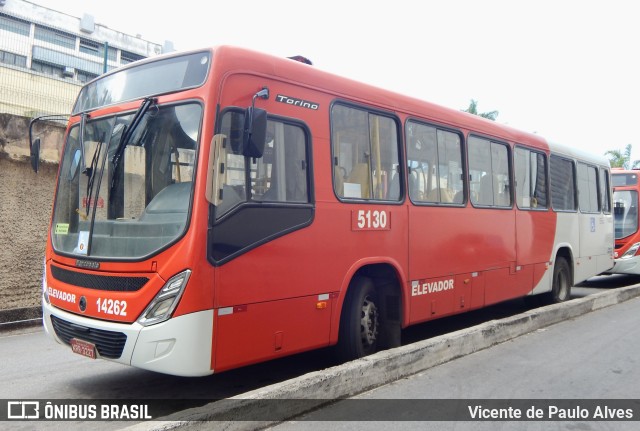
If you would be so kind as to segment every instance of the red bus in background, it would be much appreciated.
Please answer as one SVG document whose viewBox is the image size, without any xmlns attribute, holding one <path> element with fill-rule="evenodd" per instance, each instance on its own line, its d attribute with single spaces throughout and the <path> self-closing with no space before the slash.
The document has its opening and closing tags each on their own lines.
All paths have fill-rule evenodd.
<svg viewBox="0 0 640 431">
<path fill-rule="evenodd" d="M 640 187 L 638 180 L 638 171 L 613 168 L 612 173 L 615 237 L 615 264 L 609 273 L 640 274 L 640 258 L 637 254 L 640 247 L 640 236 L 638 232 L 638 191 Z"/>
<path fill-rule="evenodd" d="M 103 75 L 82 87 L 69 122 L 58 176 L 43 278 L 43 322 L 49 336 L 78 353 L 173 375 L 198 376 L 331 345 L 347 360 L 399 345 L 401 328 L 522 296 L 539 295 L 552 303 L 569 299 L 571 286 L 613 267 L 613 228 L 608 161 L 478 117 L 325 73 L 306 63 L 232 47 L 224 46 L 143 60 Z"/>
</svg>

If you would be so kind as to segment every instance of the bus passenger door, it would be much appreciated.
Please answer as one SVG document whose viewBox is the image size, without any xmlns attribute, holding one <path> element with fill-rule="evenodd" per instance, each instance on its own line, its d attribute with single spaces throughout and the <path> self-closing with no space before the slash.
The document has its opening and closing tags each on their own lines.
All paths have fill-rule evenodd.
<svg viewBox="0 0 640 431">
<path fill-rule="evenodd" d="M 525 295 L 534 289 L 542 280 L 549 266 L 553 249 L 556 220 L 556 213 L 550 210 L 550 202 L 547 189 L 547 158 L 544 153 L 521 147 L 516 147 L 514 153 L 515 189 L 516 209 L 516 251 L 517 255 L 516 268 L 518 275 L 519 294 Z"/>
<path fill-rule="evenodd" d="M 580 255 L 574 279 L 576 283 L 588 278 L 591 274 L 603 272 L 612 266 L 613 228 L 611 219 L 610 202 L 608 187 L 604 187 L 606 171 L 597 167 L 578 162 L 577 167 L 580 228 Z"/>
</svg>

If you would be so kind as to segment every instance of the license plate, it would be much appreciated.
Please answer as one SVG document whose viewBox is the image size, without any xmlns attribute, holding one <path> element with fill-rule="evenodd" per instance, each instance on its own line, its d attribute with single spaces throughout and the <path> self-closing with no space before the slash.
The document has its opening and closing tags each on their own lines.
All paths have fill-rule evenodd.
<svg viewBox="0 0 640 431">
<path fill-rule="evenodd" d="M 74 338 L 70 340 L 70 344 L 73 352 L 92 359 L 96 359 L 96 349 L 95 344 Z"/>
</svg>

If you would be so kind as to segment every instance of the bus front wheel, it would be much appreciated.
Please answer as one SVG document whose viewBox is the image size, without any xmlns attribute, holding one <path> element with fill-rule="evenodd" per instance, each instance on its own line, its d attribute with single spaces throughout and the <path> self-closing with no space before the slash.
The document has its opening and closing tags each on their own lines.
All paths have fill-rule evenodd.
<svg viewBox="0 0 640 431">
<path fill-rule="evenodd" d="M 344 360 L 353 360 L 373 353 L 377 350 L 379 338 L 380 310 L 377 291 L 371 279 L 364 277 L 358 277 L 353 280 L 346 297 L 341 318 L 338 344 L 337 348 L 339 357 Z"/>
</svg>

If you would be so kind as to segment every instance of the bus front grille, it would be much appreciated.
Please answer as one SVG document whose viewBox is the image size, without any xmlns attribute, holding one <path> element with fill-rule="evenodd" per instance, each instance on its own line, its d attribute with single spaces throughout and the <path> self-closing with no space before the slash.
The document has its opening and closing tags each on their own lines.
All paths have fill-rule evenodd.
<svg viewBox="0 0 640 431">
<path fill-rule="evenodd" d="M 150 280 L 145 277 L 127 277 L 109 276 L 93 274 L 89 274 L 72 271 L 51 265 L 51 275 L 57 280 L 72 285 L 91 289 L 107 291 L 128 292 L 138 291 Z"/>
<path fill-rule="evenodd" d="M 70 340 L 76 338 L 94 344 L 100 356 L 105 358 L 116 359 L 121 356 L 126 342 L 127 336 L 123 333 L 90 328 L 72 323 L 51 315 L 51 321 L 56 334 L 65 344 L 70 345 Z"/>
</svg>

